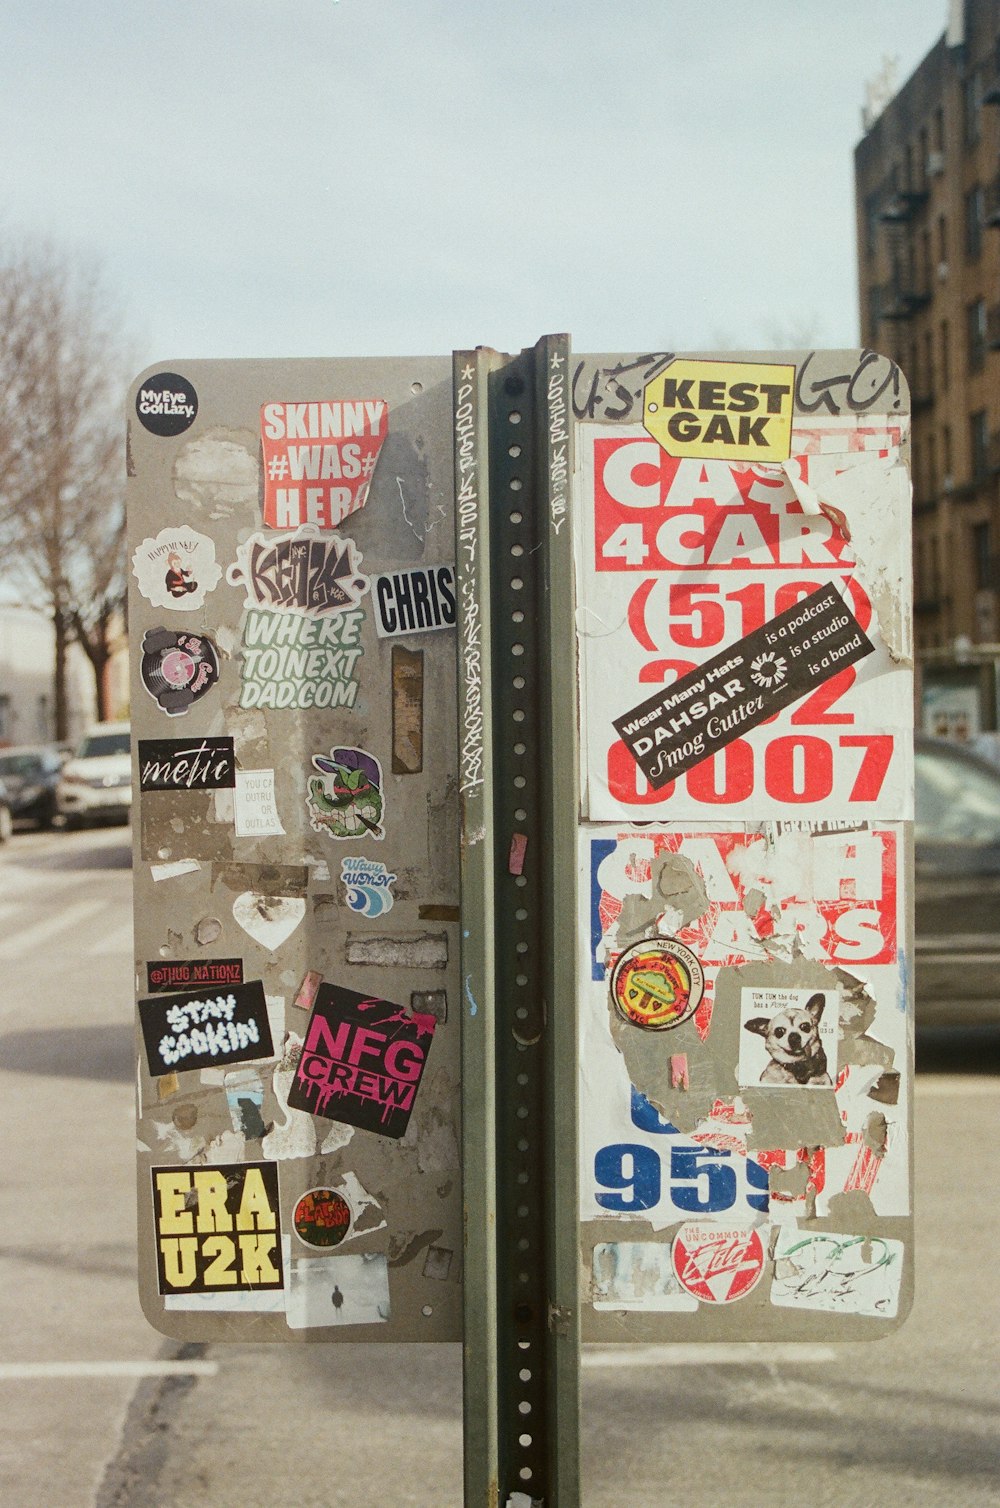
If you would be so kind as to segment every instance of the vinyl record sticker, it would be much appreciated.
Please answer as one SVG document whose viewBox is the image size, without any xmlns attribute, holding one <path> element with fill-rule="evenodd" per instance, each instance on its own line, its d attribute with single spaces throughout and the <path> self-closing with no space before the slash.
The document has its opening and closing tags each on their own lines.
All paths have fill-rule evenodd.
<svg viewBox="0 0 1000 1508">
<path fill-rule="evenodd" d="M 147 630 L 142 643 L 140 669 L 141 679 L 147 691 L 169 716 L 182 715 L 219 680 L 219 660 L 215 644 L 206 636 L 163 628 Z"/>
</svg>

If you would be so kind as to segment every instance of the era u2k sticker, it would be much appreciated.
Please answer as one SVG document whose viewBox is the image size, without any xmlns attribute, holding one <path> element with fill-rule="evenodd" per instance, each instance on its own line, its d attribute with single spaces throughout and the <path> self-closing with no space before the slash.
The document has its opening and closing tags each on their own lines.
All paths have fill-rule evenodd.
<svg viewBox="0 0 1000 1508">
<path fill-rule="evenodd" d="M 334 747 L 328 755 L 313 755 L 312 764 L 319 773 L 308 778 L 307 802 L 312 828 L 335 839 L 355 839 L 368 835 L 378 840 L 384 839 L 383 816 L 383 780 L 381 762 L 365 750 L 351 747 Z"/>
<path fill-rule="evenodd" d="M 146 537 L 133 553 L 132 567 L 141 595 L 155 607 L 187 612 L 200 611 L 204 605 L 206 595 L 216 587 L 222 575 L 222 567 L 216 562 L 215 546 L 211 538 L 182 526 L 162 530 L 154 537 Z"/>
<path fill-rule="evenodd" d="M 205 635 L 157 627 L 146 631 L 141 646 L 140 674 L 144 687 L 168 716 L 185 715 L 193 703 L 201 698 L 218 682 L 220 671 L 218 653 L 212 640 Z"/>
<path fill-rule="evenodd" d="M 152 1167 L 151 1172 L 160 1294 L 226 1294 L 284 1288 L 280 1233 L 277 1165 L 262 1162 L 208 1167 Z"/>
<path fill-rule="evenodd" d="M 307 523 L 326 530 L 336 528 L 347 516 L 365 506 L 378 455 L 388 430 L 388 405 L 383 399 L 268 402 L 260 410 L 264 481 L 264 524 L 275 529 L 296 528 Z"/>
<path fill-rule="evenodd" d="M 434 1016 L 415 1012 L 409 1015 L 401 1006 L 337 986 L 321 984 L 318 992 L 288 1101 L 290 1107 L 397 1139 L 405 1135 L 436 1024 Z"/>
</svg>

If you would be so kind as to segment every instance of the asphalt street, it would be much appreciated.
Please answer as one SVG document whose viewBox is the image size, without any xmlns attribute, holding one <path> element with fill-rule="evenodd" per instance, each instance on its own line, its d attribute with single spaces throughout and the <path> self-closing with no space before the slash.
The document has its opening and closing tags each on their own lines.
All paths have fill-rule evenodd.
<svg viewBox="0 0 1000 1508">
<path fill-rule="evenodd" d="M 155 1334 L 139 1311 L 135 1275 L 131 895 L 127 828 L 68 834 L 19 833 L 0 853 L 0 1083 L 4 1116 L 2 1211 L 0 1502 L 22 1508 L 228 1508 L 259 1501 L 275 1508 L 357 1508 L 371 1504 L 456 1508 L 461 1502 L 461 1381 L 459 1348 L 358 1346 L 182 1347 Z M 1000 1109 L 1000 1034 L 944 1033 L 920 1043 L 917 1101 L 917 1299 L 913 1314 L 899 1333 L 878 1345 L 587 1348 L 583 1359 L 585 1508 L 815 1504 L 854 1508 L 954 1503 L 966 1508 L 1000 1502 L 997 1236 L 991 1135 Z"/>
</svg>

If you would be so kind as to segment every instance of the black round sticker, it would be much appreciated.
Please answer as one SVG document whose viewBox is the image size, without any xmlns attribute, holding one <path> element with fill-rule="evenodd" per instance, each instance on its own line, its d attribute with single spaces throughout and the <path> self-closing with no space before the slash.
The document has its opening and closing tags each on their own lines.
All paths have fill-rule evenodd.
<svg viewBox="0 0 1000 1508">
<path fill-rule="evenodd" d="M 198 401 L 194 386 L 185 378 L 175 373 L 163 372 L 143 381 L 136 398 L 136 410 L 139 420 L 147 430 L 156 435 L 166 437 L 178 435 L 190 427 L 197 415 Z"/>
</svg>

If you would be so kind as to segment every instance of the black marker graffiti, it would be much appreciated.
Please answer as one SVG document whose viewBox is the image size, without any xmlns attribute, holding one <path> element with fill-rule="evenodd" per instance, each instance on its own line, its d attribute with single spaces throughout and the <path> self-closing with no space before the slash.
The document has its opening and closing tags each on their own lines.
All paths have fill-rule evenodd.
<svg viewBox="0 0 1000 1508">
<path fill-rule="evenodd" d="M 674 358 L 674 353 L 647 353 L 627 362 L 619 362 L 613 367 L 592 369 L 586 379 L 583 375 L 588 364 L 582 359 L 575 368 L 572 385 L 572 404 L 575 417 L 579 420 L 591 420 L 599 416 L 605 421 L 616 422 L 627 420 L 638 402 L 641 417 L 642 396 L 645 386 L 664 370 Z"/>
<path fill-rule="evenodd" d="M 834 416 L 845 412 L 864 413 L 873 409 L 899 411 L 903 408 L 899 366 L 887 357 L 867 348 L 862 353 L 854 370 L 821 377 L 811 375 L 810 368 L 818 353 L 812 350 L 798 368 L 795 395 L 796 411 L 811 415 L 821 409 Z"/>
</svg>

